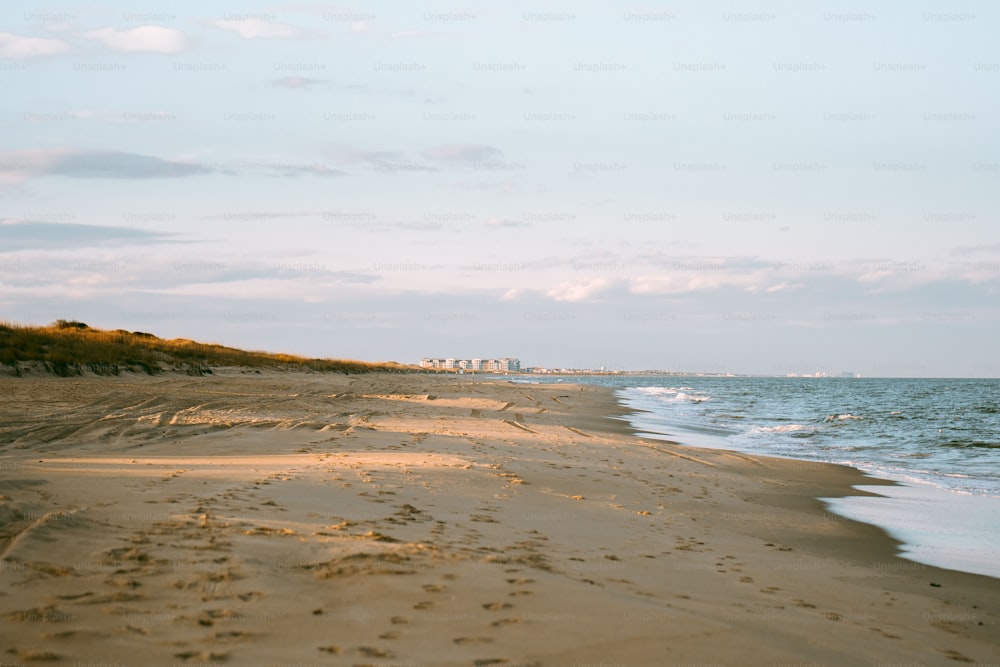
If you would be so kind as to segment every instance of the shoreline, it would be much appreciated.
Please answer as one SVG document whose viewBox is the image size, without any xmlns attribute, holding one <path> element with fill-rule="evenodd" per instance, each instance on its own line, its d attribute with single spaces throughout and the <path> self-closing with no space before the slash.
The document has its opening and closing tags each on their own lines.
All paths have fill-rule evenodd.
<svg viewBox="0 0 1000 667">
<path fill-rule="evenodd" d="M 882 470 L 865 470 L 862 466 L 777 455 L 771 456 L 746 449 L 734 449 L 710 435 L 682 431 L 681 439 L 690 438 L 705 444 L 684 444 L 692 448 L 735 452 L 753 456 L 843 466 L 859 472 L 865 480 L 851 487 L 866 493 L 852 493 L 836 497 L 818 498 L 828 510 L 842 517 L 880 528 L 891 539 L 899 544 L 899 558 L 937 567 L 994 578 L 1000 580 L 1000 567 L 990 555 L 1000 552 L 1000 535 L 990 528 L 1000 525 L 1000 497 L 982 496 L 900 476 L 896 477 Z M 672 442 L 676 436 L 654 430 L 656 425 L 641 426 L 641 417 L 629 421 L 637 436 Z M 653 411 L 629 405 L 622 388 L 614 388 L 623 409 L 634 415 L 657 414 Z"/>
<path fill-rule="evenodd" d="M 836 516 L 819 499 L 873 496 L 852 486 L 891 486 L 849 467 L 692 447 L 636 436 L 613 389 L 591 385 L 524 385 L 505 381 L 384 374 L 347 376 L 221 371 L 208 378 L 0 379 L 0 514 L 6 536 L 0 539 L 0 616 L 19 630 L 0 644 L 0 653 L 17 662 L 127 662 L 141 654 L 149 664 L 273 665 L 283 662 L 570 665 L 588 663 L 741 665 L 752 653 L 755 664 L 996 663 L 999 591 L 994 578 L 914 563 L 896 556 L 900 543 L 878 527 Z"/>
</svg>

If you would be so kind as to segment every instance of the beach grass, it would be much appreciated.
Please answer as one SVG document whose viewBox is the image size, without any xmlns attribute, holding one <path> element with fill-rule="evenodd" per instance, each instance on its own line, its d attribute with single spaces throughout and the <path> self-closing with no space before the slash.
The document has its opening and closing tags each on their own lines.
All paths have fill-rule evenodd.
<svg viewBox="0 0 1000 667">
<path fill-rule="evenodd" d="M 294 355 L 245 350 L 212 343 L 205 343 L 183 338 L 163 339 L 150 333 L 120 329 L 106 330 L 91 327 L 83 322 L 61 319 L 45 327 L 0 321 L 0 364 L 11 367 L 17 376 L 23 364 L 42 364 L 47 371 L 60 376 L 78 375 L 88 372 L 100 375 L 117 375 L 123 372 L 143 372 L 151 375 L 170 370 L 185 370 L 193 374 L 210 374 L 212 367 L 241 367 L 245 368 L 347 373 L 384 372 L 417 372 L 425 369 L 393 362 L 368 362 L 348 359 L 308 358 Z"/>
</svg>

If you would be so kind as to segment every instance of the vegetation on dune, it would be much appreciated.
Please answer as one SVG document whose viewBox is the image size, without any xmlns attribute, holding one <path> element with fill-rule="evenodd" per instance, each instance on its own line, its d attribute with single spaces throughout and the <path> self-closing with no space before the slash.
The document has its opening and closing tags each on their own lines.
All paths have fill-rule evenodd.
<svg viewBox="0 0 1000 667">
<path fill-rule="evenodd" d="M 167 370 L 182 370 L 195 375 L 210 374 L 212 367 L 241 367 L 259 369 L 304 370 L 323 372 L 360 373 L 369 372 L 414 372 L 422 369 L 393 362 L 377 363 L 337 359 L 311 359 L 292 355 L 243 350 L 215 344 L 207 344 L 185 339 L 160 339 L 151 333 L 96 329 L 77 321 L 58 320 L 50 326 L 35 326 L 0 323 L 0 364 L 12 367 L 15 374 L 20 375 L 19 363 L 40 362 L 52 373 L 62 376 L 78 375 L 86 371 L 101 375 L 116 375 L 124 371 L 154 374 Z"/>
</svg>

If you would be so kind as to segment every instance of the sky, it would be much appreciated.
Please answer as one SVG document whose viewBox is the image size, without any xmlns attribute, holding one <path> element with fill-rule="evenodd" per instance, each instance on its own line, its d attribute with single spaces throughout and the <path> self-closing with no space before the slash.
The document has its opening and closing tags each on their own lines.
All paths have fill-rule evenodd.
<svg viewBox="0 0 1000 667">
<path fill-rule="evenodd" d="M 72 318 L 89 324 L 310 356 L 417 362 L 423 357 L 519 357 L 523 365 L 778 374 L 855 372 L 867 376 L 1000 377 L 1000 7 L 991 2 L 546 2 L 388 2 L 14 2 L 0 4 L 0 320 L 37 324 Z"/>
</svg>

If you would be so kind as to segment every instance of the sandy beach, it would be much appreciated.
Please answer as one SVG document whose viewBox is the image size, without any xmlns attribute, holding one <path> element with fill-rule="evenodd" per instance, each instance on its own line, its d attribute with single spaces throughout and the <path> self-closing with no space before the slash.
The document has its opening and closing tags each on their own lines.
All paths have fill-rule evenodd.
<svg viewBox="0 0 1000 667">
<path fill-rule="evenodd" d="M 539 385 L 420 375 L 250 372 L 232 369 L 203 377 L 0 378 L 0 664 L 109 665 L 499 665 L 913 665 L 1000 664 L 1000 580 L 900 560 L 896 543 L 878 528 L 833 516 L 817 498 L 852 494 L 851 485 L 878 483 L 850 468 L 702 449 L 637 437 L 628 430 L 611 390 L 597 386 Z"/>
</svg>

